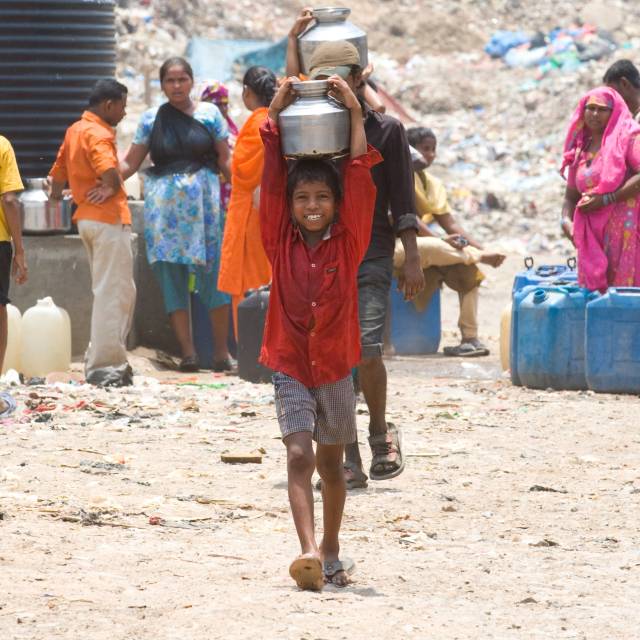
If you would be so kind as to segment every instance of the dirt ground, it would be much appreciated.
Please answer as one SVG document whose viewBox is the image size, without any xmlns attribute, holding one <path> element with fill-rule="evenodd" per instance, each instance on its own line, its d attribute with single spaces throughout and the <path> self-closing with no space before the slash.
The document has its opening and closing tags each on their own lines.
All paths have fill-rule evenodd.
<svg viewBox="0 0 640 640">
<path fill-rule="evenodd" d="M 490 339 L 491 357 L 469 361 L 451 361 L 439 356 L 389 358 L 389 419 L 404 428 L 407 469 L 399 478 L 349 494 L 343 531 L 343 553 L 358 563 L 352 586 L 342 590 L 329 586 L 320 594 L 298 592 L 286 570 L 298 547 L 287 505 L 284 447 L 279 441 L 270 386 L 207 374 L 191 377 L 156 372 L 141 350 L 131 357 L 139 375 L 133 388 L 109 392 L 69 385 L 13 388 L 19 410 L 0 424 L 0 639 L 109 639 L 288 638 L 299 640 L 404 638 L 465 639 L 637 639 L 640 566 L 637 514 L 640 501 L 638 397 L 515 389 L 499 370 L 497 348 L 499 317 L 520 259 L 511 257 L 503 269 L 490 275 L 482 294 L 482 334 Z M 230 465 L 221 462 L 221 452 L 263 450 L 263 464 Z M 444 343 L 453 343 L 457 298 L 448 292 L 443 299 Z M 360 440 L 366 440 L 366 405 L 358 404 Z"/>
</svg>

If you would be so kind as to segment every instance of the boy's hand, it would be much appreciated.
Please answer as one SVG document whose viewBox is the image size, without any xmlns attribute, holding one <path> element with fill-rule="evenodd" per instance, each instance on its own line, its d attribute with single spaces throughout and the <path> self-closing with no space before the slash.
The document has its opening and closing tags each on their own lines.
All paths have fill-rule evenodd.
<svg viewBox="0 0 640 640">
<path fill-rule="evenodd" d="M 337 75 L 331 75 L 328 79 L 330 90 L 330 95 L 337 99 L 346 107 L 351 110 L 361 110 L 361 106 L 355 95 L 345 80 Z"/>
<path fill-rule="evenodd" d="M 25 257 L 24 250 L 20 249 L 16 249 L 13 257 L 12 266 L 12 274 L 14 277 L 17 284 L 23 284 L 27 281 L 28 275 L 28 271 Z"/>
<path fill-rule="evenodd" d="M 313 19 L 313 9 L 310 7 L 304 7 L 296 19 L 289 33 L 289 38 L 296 38 L 300 35 L 305 31 L 309 24 Z"/>
<path fill-rule="evenodd" d="M 295 76 L 292 76 L 285 79 L 282 83 L 274 97 L 269 107 L 268 115 L 273 121 L 277 121 L 278 114 L 293 102 L 295 98 L 295 92 L 292 86 L 293 82 L 300 82 L 299 78 Z"/>
</svg>

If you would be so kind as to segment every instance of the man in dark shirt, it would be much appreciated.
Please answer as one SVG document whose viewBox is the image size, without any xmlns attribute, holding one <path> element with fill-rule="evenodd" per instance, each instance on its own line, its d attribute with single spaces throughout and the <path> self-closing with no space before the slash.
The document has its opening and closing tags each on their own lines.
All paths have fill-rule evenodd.
<svg viewBox="0 0 640 640">
<path fill-rule="evenodd" d="M 365 104 L 365 131 L 368 143 L 375 147 L 383 157 L 383 162 L 372 169 L 372 174 L 377 190 L 372 235 L 367 253 L 359 269 L 358 280 L 362 359 L 358 367 L 360 385 L 369 409 L 369 442 L 373 453 L 369 476 L 376 481 L 398 476 L 404 470 L 404 460 L 401 449 L 401 435 L 398 428 L 386 422 L 387 373 L 382 357 L 385 320 L 388 311 L 389 293 L 392 279 L 393 257 L 396 235 L 401 238 L 407 257 L 398 284 L 406 299 L 411 299 L 423 289 L 424 283 L 417 246 L 418 219 L 415 214 L 413 172 L 410 153 L 405 131 L 401 123 L 394 118 L 367 109 Z M 344 78 L 352 89 L 361 94 L 363 86 L 359 55 L 355 47 L 346 41 L 322 43 L 313 54 L 310 66 L 312 79 L 322 79 L 336 73 Z M 349 488 L 366 487 L 367 477 L 363 470 L 358 442 L 346 447 L 345 477 Z M 311 11 L 304 9 L 290 32 L 287 59 L 287 76 L 299 75 L 297 35 L 301 34 L 312 19 Z"/>
</svg>

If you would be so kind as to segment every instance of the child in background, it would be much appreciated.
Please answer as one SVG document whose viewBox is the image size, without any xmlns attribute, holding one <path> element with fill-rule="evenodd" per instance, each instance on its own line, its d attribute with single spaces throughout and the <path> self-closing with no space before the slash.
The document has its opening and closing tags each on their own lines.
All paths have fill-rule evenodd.
<svg viewBox="0 0 640 640">
<path fill-rule="evenodd" d="M 350 370 L 360 361 L 360 338 L 358 318 L 357 272 L 370 240 L 376 191 L 369 169 L 382 160 L 377 150 L 367 147 L 360 104 L 344 80 L 335 74 L 328 79 L 332 90 L 350 111 L 351 123 L 350 158 L 345 161 L 341 177 L 331 162 L 317 159 L 299 159 L 288 174 L 286 161 L 281 152 L 277 115 L 293 101 L 292 76 L 283 83 L 270 105 L 268 121 L 260 128 L 266 152 L 261 190 L 260 215 L 263 244 L 273 269 L 272 286 L 260 362 L 272 369 L 278 419 L 287 453 L 288 491 L 290 504 L 302 552 L 291 564 L 289 572 L 301 589 L 321 590 L 325 581 L 345 587 L 351 567 L 339 559 L 339 534 L 346 494 L 343 466 L 344 445 L 356 441 L 355 397 Z M 311 478 L 316 467 L 322 479 L 323 515 L 324 530 L 320 546 L 316 543 Z M 315 455 L 311 440 L 318 442 Z"/>
</svg>

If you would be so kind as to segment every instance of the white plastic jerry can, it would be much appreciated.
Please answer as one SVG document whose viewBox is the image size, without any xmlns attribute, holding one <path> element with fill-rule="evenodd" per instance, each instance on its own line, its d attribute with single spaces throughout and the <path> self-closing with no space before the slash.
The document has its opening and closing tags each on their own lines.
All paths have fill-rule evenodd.
<svg viewBox="0 0 640 640">
<path fill-rule="evenodd" d="M 66 310 L 56 306 L 51 296 L 37 301 L 36 305 L 27 310 L 23 315 L 21 324 L 22 342 L 20 353 L 20 368 L 25 377 L 43 377 L 54 371 L 66 371 L 70 368 L 71 360 L 71 332 L 70 319 Z"/>
<path fill-rule="evenodd" d="M 7 345 L 1 373 L 3 374 L 10 369 L 14 369 L 16 371 L 20 371 L 21 329 L 21 312 L 14 306 L 8 303 L 7 307 L 8 328 Z"/>
</svg>

